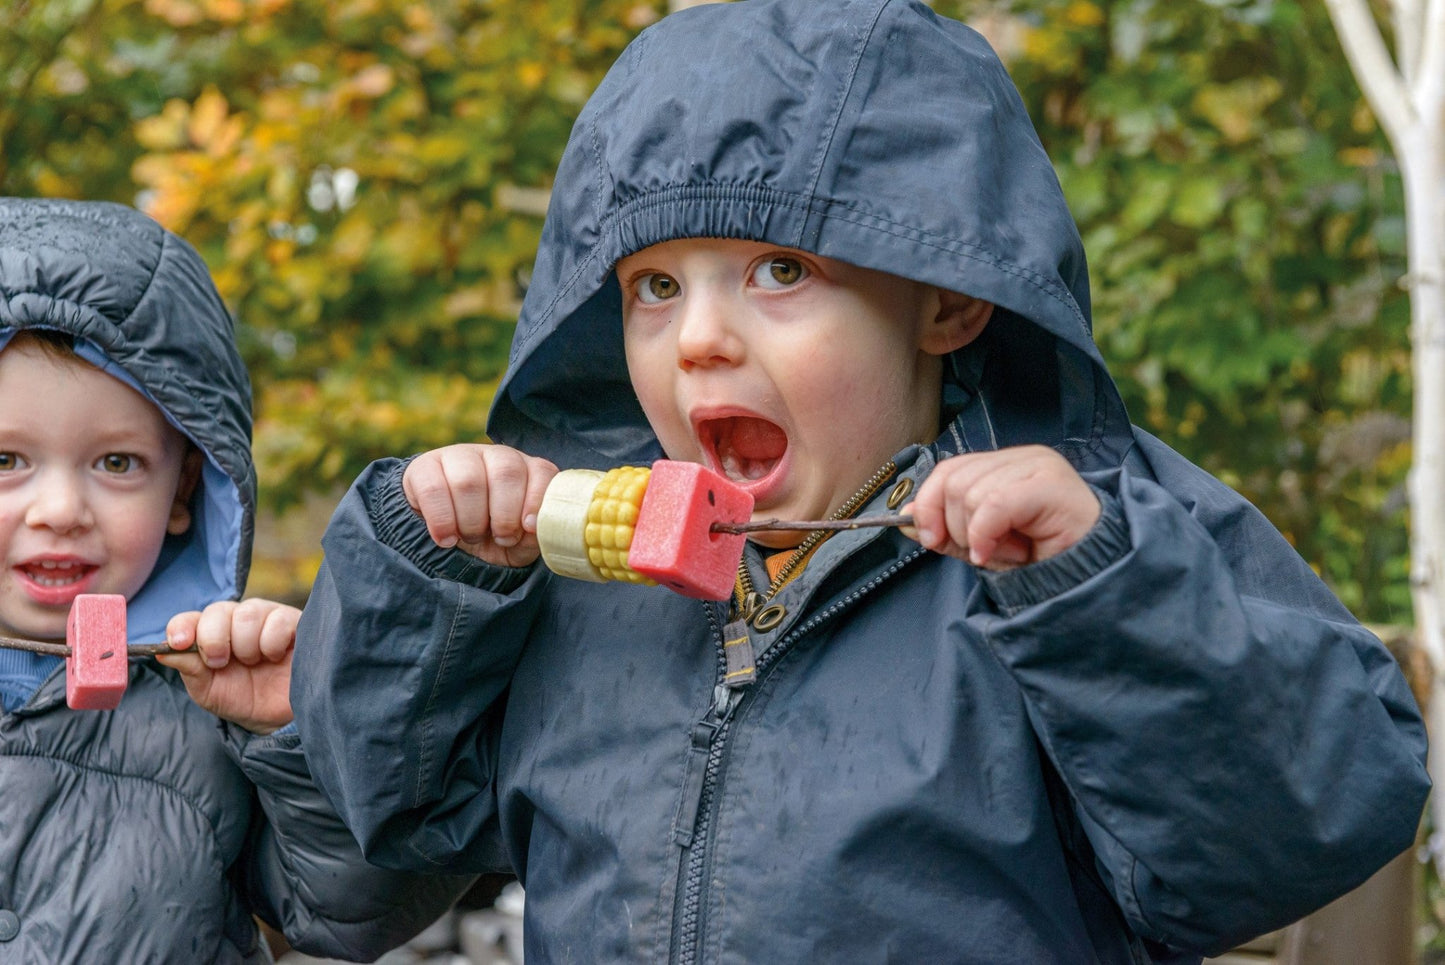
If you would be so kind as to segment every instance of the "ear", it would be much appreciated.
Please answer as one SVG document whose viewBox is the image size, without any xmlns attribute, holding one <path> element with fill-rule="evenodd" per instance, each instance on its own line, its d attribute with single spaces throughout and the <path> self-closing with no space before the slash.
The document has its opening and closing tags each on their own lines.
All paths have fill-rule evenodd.
<svg viewBox="0 0 1445 965">
<path fill-rule="evenodd" d="M 920 345 L 921 349 L 928 354 L 943 356 L 970 343 L 980 335 L 991 317 L 994 307 L 992 303 L 959 293 L 940 288 L 935 290 L 938 297 L 938 310 L 934 317 L 926 322 Z"/>
<path fill-rule="evenodd" d="M 189 444 L 182 466 L 176 492 L 167 523 L 166 532 L 171 535 L 181 535 L 189 530 L 192 520 L 190 501 L 200 481 L 202 466 L 202 454 L 195 445 Z"/>
</svg>

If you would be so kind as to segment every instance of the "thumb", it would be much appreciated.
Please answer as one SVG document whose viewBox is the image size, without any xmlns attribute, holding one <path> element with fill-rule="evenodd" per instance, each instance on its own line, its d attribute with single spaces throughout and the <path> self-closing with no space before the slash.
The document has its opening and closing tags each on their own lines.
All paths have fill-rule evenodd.
<svg viewBox="0 0 1445 965">
<path fill-rule="evenodd" d="M 204 706 L 214 674 L 195 649 L 190 651 L 156 654 L 155 659 L 163 665 L 178 672 L 189 694 L 195 702 Z"/>
</svg>

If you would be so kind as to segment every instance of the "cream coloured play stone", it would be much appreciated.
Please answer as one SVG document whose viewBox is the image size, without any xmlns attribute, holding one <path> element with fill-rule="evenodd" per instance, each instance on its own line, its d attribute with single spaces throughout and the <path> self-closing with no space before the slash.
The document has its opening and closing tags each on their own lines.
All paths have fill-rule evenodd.
<svg viewBox="0 0 1445 965">
<path fill-rule="evenodd" d="M 537 533 L 543 561 L 556 574 L 593 582 L 618 581 L 662 585 L 688 597 L 719 600 L 730 597 L 746 536 L 712 531 L 713 524 L 743 523 L 749 519 L 753 504 L 752 496 L 721 475 L 697 463 L 660 460 L 649 467 L 622 467 L 607 471 L 576 469 L 560 471 L 547 488 L 538 516 Z"/>
</svg>

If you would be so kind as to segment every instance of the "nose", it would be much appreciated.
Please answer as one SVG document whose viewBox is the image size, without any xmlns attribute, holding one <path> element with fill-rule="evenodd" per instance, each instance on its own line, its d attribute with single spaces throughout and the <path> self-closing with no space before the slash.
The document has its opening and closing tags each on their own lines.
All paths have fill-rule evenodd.
<svg viewBox="0 0 1445 965">
<path fill-rule="evenodd" d="M 742 358 L 743 344 L 732 318 L 734 314 L 723 299 L 690 298 L 674 318 L 674 324 L 677 328 L 678 367 L 684 371 L 737 364 Z"/>
<path fill-rule="evenodd" d="M 29 527 L 48 529 L 62 535 L 90 529 L 94 521 L 89 502 L 79 481 L 64 473 L 49 473 L 35 480 L 35 492 L 26 513 L 25 522 Z"/>
</svg>

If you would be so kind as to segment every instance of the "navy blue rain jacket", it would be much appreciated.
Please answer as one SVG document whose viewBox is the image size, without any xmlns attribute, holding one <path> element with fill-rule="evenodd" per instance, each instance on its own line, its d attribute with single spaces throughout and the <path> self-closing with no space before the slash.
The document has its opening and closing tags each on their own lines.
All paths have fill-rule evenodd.
<svg viewBox="0 0 1445 965">
<path fill-rule="evenodd" d="M 1041 441 L 1061 451 L 1100 492 L 1105 514 L 1093 532 L 1064 555 L 1006 573 L 985 573 L 878 528 L 835 534 L 775 599 L 786 616 L 771 630 L 750 629 L 757 679 L 737 689 L 722 685 L 726 607 L 647 588 L 495 568 L 432 543 L 400 491 L 400 461 L 370 467 L 339 507 L 324 539 L 326 559 L 302 621 L 292 698 L 314 771 L 374 860 L 409 868 L 516 871 L 525 885 L 529 962 L 1188 962 L 1290 921 L 1351 888 L 1412 843 L 1427 790 L 1424 726 L 1397 666 L 1250 504 L 1131 423 L 1091 338 L 1085 255 L 1053 172 L 1006 72 L 979 34 L 908 0 L 753 0 L 696 7 L 665 18 L 630 45 L 582 111 L 560 164 L 540 250 L 489 429 L 494 438 L 569 467 L 648 463 L 662 454 L 630 388 L 621 347 L 616 259 L 666 239 L 707 236 L 767 240 L 974 295 L 999 306 L 984 336 L 949 359 L 940 439 L 897 454 L 898 473 L 862 512 L 885 512 L 888 496 L 954 453 Z"/>
<path fill-rule="evenodd" d="M 256 915 L 283 932 L 293 946 L 312 954 L 370 961 L 427 926 L 463 891 L 471 879 L 402 873 L 372 867 L 313 782 L 294 732 L 259 736 L 218 720 L 191 701 L 178 674 L 149 658 L 132 660 L 126 694 L 114 711 L 73 711 L 66 706 L 63 659 L 0 649 L 0 962 L 27 965 L 142 963 L 230 965 L 271 961 Z M 146 395 L 202 452 L 206 461 L 189 531 L 168 538 L 150 578 L 127 604 L 127 630 L 132 643 L 161 642 L 170 615 L 241 595 L 250 563 L 257 486 L 250 450 L 251 385 L 234 340 L 233 323 L 195 249 L 134 209 L 112 203 L 0 198 L 0 348 L 19 330 L 38 327 L 71 334 L 82 357 Z"/>
</svg>

